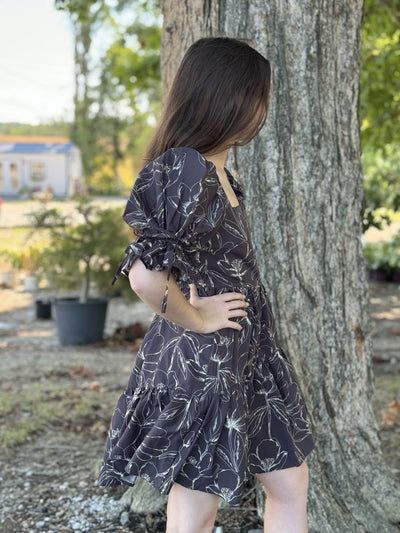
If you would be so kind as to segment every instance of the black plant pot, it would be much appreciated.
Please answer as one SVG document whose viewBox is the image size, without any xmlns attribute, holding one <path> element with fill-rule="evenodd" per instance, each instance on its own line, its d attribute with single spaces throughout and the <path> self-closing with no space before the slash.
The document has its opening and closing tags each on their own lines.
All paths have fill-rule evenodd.
<svg viewBox="0 0 400 533">
<path fill-rule="evenodd" d="M 392 274 L 392 281 L 395 283 L 400 283 L 400 270 L 395 270 Z"/>
<path fill-rule="evenodd" d="M 77 298 L 68 298 L 66 299 L 55 299 L 54 304 L 55 318 L 57 327 L 59 340 L 62 345 L 81 345 L 102 341 L 108 302 L 106 299 L 90 300 L 82 304 Z"/>
<path fill-rule="evenodd" d="M 51 308 L 51 302 L 47 300 L 40 300 L 40 299 L 35 301 L 36 317 L 38 319 L 44 319 L 44 320 L 53 318 L 52 317 Z"/>
<path fill-rule="evenodd" d="M 388 281 L 388 276 L 385 270 L 381 269 L 371 269 L 369 272 L 369 279 L 376 281 Z"/>
</svg>

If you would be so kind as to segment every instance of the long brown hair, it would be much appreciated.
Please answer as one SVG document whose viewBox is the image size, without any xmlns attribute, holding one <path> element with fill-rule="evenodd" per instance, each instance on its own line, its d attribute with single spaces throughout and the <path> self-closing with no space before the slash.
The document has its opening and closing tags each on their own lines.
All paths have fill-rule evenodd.
<svg viewBox="0 0 400 533">
<path fill-rule="evenodd" d="M 147 151 L 146 159 L 153 160 L 170 148 L 180 146 L 191 147 L 204 154 L 210 154 L 233 145 L 244 145 L 256 136 L 264 124 L 267 117 L 271 80 L 271 70 L 269 61 L 244 41 L 225 37 L 214 38 L 203 38 L 195 42 L 187 51 L 174 78 L 159 125 Z"/>
</svg>

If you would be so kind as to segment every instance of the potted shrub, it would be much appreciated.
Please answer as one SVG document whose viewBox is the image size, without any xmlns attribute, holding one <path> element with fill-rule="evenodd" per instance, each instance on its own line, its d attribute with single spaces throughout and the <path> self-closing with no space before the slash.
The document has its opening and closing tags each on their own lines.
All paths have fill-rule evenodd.
<svg viewBox="0 0 400 533">
<path fill-rule="evenodd" d="M 386 281 L 387 277 L 386 266 L 382 260 L 382 257 L 380 243 L 368 243 L 364 245 L 364 256 L 369 274 L 369 278 L 376 281 Z"/>
<path fill-rule="evenodd" d="M 47 320 L 52 318 L 51 301 L 49 298 L 37 298 L 35 301 L 35 310 L 36 318 L 43 320 Z"/>
<path fill-rule="evenodd" d="M 393 236 L 391 241 L 387 242 L 369 243 L 364 246 L 364 255 L 369 273 L 371 279 L 382 281 L 389 281 L 400 282 L 400 231 L 395 235 Z"/>
<path fill-rule="evenodd" d="M 55 208 L 45 210 L 32 216 L 36 228 L 47 228 L 49 243 L 42 255 L 42 265 L 52 290 L 63 291 L 75 291 L 74 296 L 58 297 L 54 300 L 53 305 L 60 343 L 65 345 L 88 344 L 102 340 L 109 296 L 117 291 L 111 284 L 113 275 L 123 256 L 123 252 L 129 241 L 128 228 L 122 221 L 120 208 L 105 209 L 95 204 L 85 197 L 78 199 L 75 211 L 65 216 Z M 75 294 L 79 290 L 79 297 Z"/>
</svg>

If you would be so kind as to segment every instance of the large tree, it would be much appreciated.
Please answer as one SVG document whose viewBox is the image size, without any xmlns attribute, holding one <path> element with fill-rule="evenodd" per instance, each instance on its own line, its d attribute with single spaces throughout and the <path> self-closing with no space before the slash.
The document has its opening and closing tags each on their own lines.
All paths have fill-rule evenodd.
<svg viewBox="0 0 400 533">
<path fill-rule="evenodd" d="M 361 243 L 363 186 L 360 159 L 359 89 L 361 30 L 364 0 L 341 0 L 316 2 L 312 0 L 190 0 L 183 2 L 163 0 L 162 72 L 165 88 L 169 86 L 177 66 L 186 48 L 199 37 L 222 34 L 250 39 L 258 50 L 272 61 L 274 73 L 274 89 L 269 121 L 259 137 L 249 145 L 234 152 L 231 161 L 246 189 L 248 209 L 253 228 L 253 237 L 265 283 L 269 290 L 283 345 L 291 355 L 310 411 L 316 448 L 309 459 L 311 474 L 309 515 L 310 531 L 321 533 L 397 532 L 400 516 L 398 484 L 391 478 L 382 456 L 378 432 L 370 402 L 373 390 L 372 355 L 366 274 Z"/>
</svg>

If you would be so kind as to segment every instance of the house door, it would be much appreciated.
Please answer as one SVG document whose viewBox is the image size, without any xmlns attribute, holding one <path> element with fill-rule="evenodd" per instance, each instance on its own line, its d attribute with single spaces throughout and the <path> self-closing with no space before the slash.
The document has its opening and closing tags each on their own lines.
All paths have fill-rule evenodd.
<svg viewBox="0 0 400 533">
<path fill-rule="evenodd" d="M 12 190 L 17 192 L 20 188 L 20 175 L 19 164 L 17 163 L 11 163 L 10 166 L 10 182 L 11 188 Z"/>
</svg>

